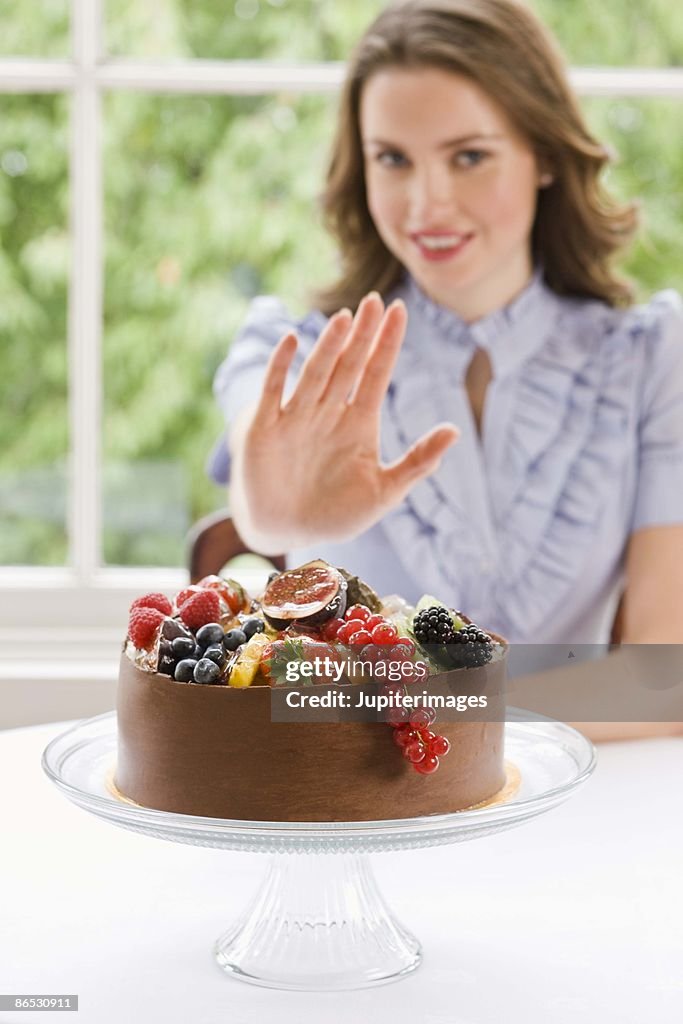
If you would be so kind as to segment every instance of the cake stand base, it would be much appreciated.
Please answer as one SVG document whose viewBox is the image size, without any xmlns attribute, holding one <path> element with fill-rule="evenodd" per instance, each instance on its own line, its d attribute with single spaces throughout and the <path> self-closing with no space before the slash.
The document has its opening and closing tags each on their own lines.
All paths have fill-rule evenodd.
<svg viewBox="0 0 683 1024">
<path fill-rule="evenodd" d="M 265 882 L 240 918 L 217 941 L 214 951 L 219 967 L 237 978 L 253 984 L 282 989 L 318 991 L 357 989 L 395 981 L 416 969 L 421 961 L 421 949 L 417 939 L 396 920 L 378 889 L 367 857 L 360 854 L 323 855 L 309 854 L 278 854 L 272 858 Z"/>
</svg>

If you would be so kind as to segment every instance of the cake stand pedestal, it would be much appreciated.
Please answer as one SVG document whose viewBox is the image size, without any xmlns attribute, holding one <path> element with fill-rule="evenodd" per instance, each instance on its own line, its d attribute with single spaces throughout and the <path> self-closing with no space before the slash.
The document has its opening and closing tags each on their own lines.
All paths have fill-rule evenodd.
<svg viewBox="0 0 683 1024">
<path fill-rule="evenodd" d="M 242 916 L 216 942 L 215 953 L 219 966 L 243 980 L 270 987 L 313 990 L 327 990 L 357 988 L 394 980 L 416 969 L 421 961 L 421 949 L 418 940 L 396 920 L 377 887 L 367 855 L 349 854 L 332 857 L 321 854 L 273 856 L 265 882 Z"/>
<path fill-rule="evenodd" d="M 521 775 L 520 788 L 506 802 L 450 814 L 370 822 L 255 822 L 196 817 L 144 808 L 116 798 L 109 787 L 116 756 L 116 720 L 114 712 L 78 724 L 54 739 L 43 753 L 43 767 L 50 779 L 77 805 L 111 823 L 142 834 L 186 844 L 273 854 L 264 884 L 242 915 L 217 941 L 213 950 L 220 968 L 241 980 L 273 988 L 321 991 L 362 988 L 399 979 L 419 967 L 422 952 L 418 940 L 398 922 L 378 890 L 367 857 L 367 853 L 418 848 L 470 840 L 517 826 L 563 802 L 589 777 L 595 765 L 595 751 L 590 742 L 567 725 L 510 708 L 505 731 L 505 757 Z"/>
</svg>

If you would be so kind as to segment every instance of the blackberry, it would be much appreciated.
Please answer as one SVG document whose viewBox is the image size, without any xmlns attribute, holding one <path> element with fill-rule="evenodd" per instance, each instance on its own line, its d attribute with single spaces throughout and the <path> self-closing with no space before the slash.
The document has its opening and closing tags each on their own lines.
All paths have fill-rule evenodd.
<svg viewBox="0 0 683 1024">
<path fill-rule="evenodd" d="M 455 641 L 450 652 L 454 667 L 478 667 L 487 663 L 492 659 L 493 651 L 493 641 L 489 635 L 473 622 L 456 631 Z"/>
<path fill-rule="evenodd" d="M 491 660 L 493 652 L 492 638 L 475 624 L 470 622 L 459 630 L 455 628 L 451 614 L 447 608 L 434 606 L 417 613 L 413 623 L 413 629 L 416 640 L 422 645 L 432 645 L 432 654 L 437 662 L 447 668 L 462 668 L 477 667 L 485 664 Z"/>
<path fill-rule="evenodd" d="M 456 632 L 450 613 L 445 607 L 434 606 L 423 610 L 416 615 L 413 622 L 413 629 L 416 640 L 421 643 L 436 644 L 449 644 L 453 642 Z"/>
</svg>

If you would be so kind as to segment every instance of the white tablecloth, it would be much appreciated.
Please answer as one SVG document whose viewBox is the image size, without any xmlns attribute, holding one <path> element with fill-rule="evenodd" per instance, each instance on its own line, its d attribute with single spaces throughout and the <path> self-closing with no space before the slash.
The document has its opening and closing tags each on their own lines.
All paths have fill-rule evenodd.
<svg viewBox="0 0 683 1024">
<path fill-rule="evenodd" d="M 250 986 L 224 975 L 214 963 L 210 947 L 256 888 L 267 862 L 263 856 L 174 845 L 117 829 L 72 806 L 40 772 L 40 755 L 46 743 L 65 727 L 65 723 L 0 732 L 0 793 L 2 804 L 0 847 L 0 993 L 79 994 L 80 1012 L 62 1019 L 98 1024 L 240 1024 L 373 1021 L 382 1024 L 560 1024 L 680 1024 L 683 1019 L 683 799 L 683 739 L 666 739 L 601 746 L 597 774 L 566 804 L 520 828 L 465 844 L 372 857 L 379 884 L 397 915 L 422 941 L 425 961 L 416 974 L 390 986 L 339 994 L 282 992 Z M 10 1024 L 46 1023 L 52 1012 L 0 1011 L 0 1021 Z"/>
</svg>

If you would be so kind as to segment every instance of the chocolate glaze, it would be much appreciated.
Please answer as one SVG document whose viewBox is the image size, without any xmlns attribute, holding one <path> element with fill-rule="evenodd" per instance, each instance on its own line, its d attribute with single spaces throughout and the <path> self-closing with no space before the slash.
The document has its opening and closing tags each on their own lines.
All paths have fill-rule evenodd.
<svg viewBox="0 0 683 1024">
<path fill-rule="evenodd" d="M 143 806 L 199 816 L 266 821 L 360 821 L 411 817 L 460 810 L 491 797 L 504 785 L 503 747 L 504 721 L 437 721 L 438 731 L 449 738 L 452 747 L 433 776 L 420 776 L 402 757 L 392 738 L 393 729 L 384 722 L 271 722 L 271 687 L 255 686 L 244 688 L 178 683 L 167 676 L 141 671 L 122 653 L 117 700 L 118 722 L 118 762 L 114 781 L 121 794 Z M 489 697 L 489 706 L 504 706 L 505 661 L 496 661 L 482 668 L 443 673 L 442 679 L 451 684 L 466 671 L 469 689 L 475 674 Z"/>
</svg>

